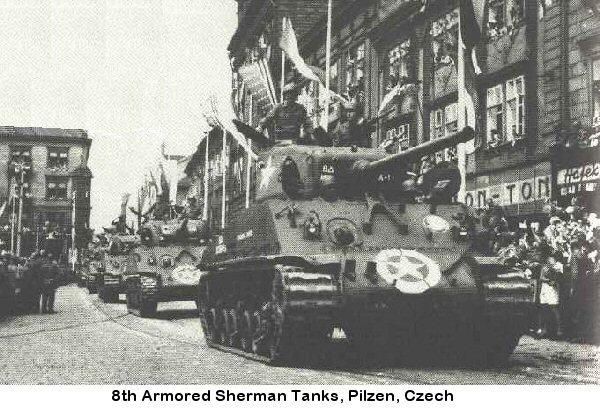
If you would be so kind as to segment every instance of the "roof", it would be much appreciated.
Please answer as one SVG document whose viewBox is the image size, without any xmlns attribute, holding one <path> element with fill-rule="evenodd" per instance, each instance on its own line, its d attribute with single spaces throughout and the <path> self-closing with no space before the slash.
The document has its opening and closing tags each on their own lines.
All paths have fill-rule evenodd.
<svg viewBox="0 0 600 410">
<path fill-rule="evenodd" d="M 76 141 L 83 142 L 90 144 L 91 140 L 88 136 L 87 131 L 82 129 L 69 129 L 53 128 L 31 127 L 0 126 L 0 139 L 13 139 L 32 140 L 36 141 L 47 140 Z"/>
</svg>

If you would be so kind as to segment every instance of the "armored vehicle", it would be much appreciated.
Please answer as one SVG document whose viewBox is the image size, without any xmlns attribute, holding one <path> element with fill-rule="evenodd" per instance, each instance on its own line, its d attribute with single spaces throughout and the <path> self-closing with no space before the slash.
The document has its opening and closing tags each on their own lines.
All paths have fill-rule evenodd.
<svg viewBox="0 0 600 410">
<path fill-rule="evenodd" d="M 228 225 L 207 252 L 205 270 L 199 284 L 199 312 L 204 335 L 210 346 L 270 363 L 280 363 L 317 352 L 329 341 L 334 328 L 341 328 L 360 356 L 368 356 L 383 349 L 405 352 L 437 352 L 447 356 L 488 362 L 501 362 L 509 357 L 525 330 L 533 299 L 532 287 L 522 272 L 509 272 L 495 258 L 481 257 L 477 249 L 478 222 L 472 210 L 454 200 L 460 187 L 460 171 L 448 163 L 443 163 L 416 177 L 410 165 L 423 157 L 472 139 L 475 131 L 466 128 L 459 132 L 392 155 L 379 148 L 325 147 L 278 142 L 259 154 L 255 199 L 249 207 L 230 217 Z"/>
<path fill-rule="evenodd" d="M 197 287 L 200 276 L 200 272 L 196 267 L 202 260 L 203 253 L 205 249 L 202 221 L 182 217 L 164 220 L 152 219 L 145 223 L 140 230 L 141 245 L 129 254 L 125 272 L 128 276 L 126 296 L 128 312 L 145 317 L 155 315 L 158 302 L 174 301 L 197 300 Z"/>
<path fill-rule="evenodd" d="M 126 294 L 126 283 L 128 276 L 126 270 L 127 259 L 129 254 L 139 243 L 139 236 L 135 235 L 115 234 L 110 237 L 109 243 L 107 248 L 103 250 L 103 257 L 105 269 L 102 275 L 99 275 L 97 285 L 99 298 L 108 303 L 115 303 L 119 301 L 119 294 Z"/>
</svg>

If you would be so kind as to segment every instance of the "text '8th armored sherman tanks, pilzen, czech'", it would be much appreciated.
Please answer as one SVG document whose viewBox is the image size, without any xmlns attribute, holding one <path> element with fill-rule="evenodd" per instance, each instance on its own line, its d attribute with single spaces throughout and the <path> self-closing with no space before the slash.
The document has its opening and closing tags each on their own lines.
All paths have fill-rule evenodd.
<svg viewBox="0 0 600 410">
<path fill-rule="evenodd" d="M 431 349 L 452 356 L 494 363 L 507 360 L 524 332 L 533 302 L 532 287 L 521 272 L 510 271 L 490 258 L 478 256 L 476 242 L 478 222 L 469 208 L 452 200 L 460 188 L 460 172 L 450 165 L 435 167 L 425 174 L 418 185 L 408 166 L 422 157 L 473 138 L 473 129 L 467 128 L 453 135 L 434 140 L 394 155 L 388 155 L 380 148 L 324 147 L 278 142 L 259 154 L 255 199 L 249 207 L 230 217 L 226 228 L 210 246 L 205 257 L 206 267 L 199 284 L 199 312 L 208 345 L 271 363 L 280 363 L 303 355 L 329 341 L 333 328 L 342 328 L 351 345 L 366 356 L 382 347 L 409 352 L 413 349 Z"/>
</svg>

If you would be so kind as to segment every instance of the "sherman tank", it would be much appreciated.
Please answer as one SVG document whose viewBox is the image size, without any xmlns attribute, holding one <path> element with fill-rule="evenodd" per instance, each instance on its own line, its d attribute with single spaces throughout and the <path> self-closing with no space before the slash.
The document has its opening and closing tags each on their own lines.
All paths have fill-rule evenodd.
<svg viewBox="0 0 600 410">
<path fill-rule="evenodd" d="M 119 294 L 126 294 L 128 275 L 126 268 L 129 253 L 138 245 L 140 241 L 138 235 L 114 234 L 110 238 L 107 248 L 103 250 L 104 272 L 98 276 L 98 297 L 105 302 L 110 303 L 117 303 L 119 300 Z"/>
<path fill-rule="evenodd" d="M 382 148 L 324 147 L 278 142 L 259 153 L 255 198 L 249 207 L 230 217 L 227 228 L 216 237 L 207 254 L 199 287 L 199 312 L 204 335 L 210 346 L 274 364 L 305 357 L 329 344 L 334 329 L 341 329 L 359 356 L 368 357 L 382 350 L 407 352 L 405 357 L 424 350 L 480 363 L 499 363 L 508 359 L 526 328 L 533 302 L 533 289 L 523 272 L 509 270 L 495 258 L 482 256 L 478 250 L 477 239 L 480 228 L 472 210 L 454 200 L 460 188 L 460 171 L 444 162 L 417 177 L 410 166 L 423 157 L 472 139 L 475 131 L 467 128 L 450 136 L 439 138 L 390 156 Z"/>
<path fill-rule="evenodd" d="M 204 223 L 198 220 L 183 217 L 170 219 L 152 219 L 146 222 L 140 230 L 141 245 L 130 253 L 125 271 L 128 276 L 126 297 L 128 312 L 144 317 L 153 316 L 156 312 L 158 303 L 170 301 L 197 301 L 197 287 L 201 272 L 195 266 L 201 263 L 205 248 L 203 231 Z"/>
</svg>

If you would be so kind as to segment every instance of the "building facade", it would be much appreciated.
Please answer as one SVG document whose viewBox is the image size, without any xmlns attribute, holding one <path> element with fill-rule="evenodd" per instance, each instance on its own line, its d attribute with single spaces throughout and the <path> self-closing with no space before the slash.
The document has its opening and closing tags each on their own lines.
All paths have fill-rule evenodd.
<svg viewBox="0 0 600 410">
<path fill-rule="evenodd" d="M 65 258 L 73 244 L 73 227 L 75 234 L 75 246 L 79 248 L 87 243 L 90 213 L 90 193 L 92 173 L 87 165 L 91 141 L 85 130 L 73 129 L 33 128 L 2 126 L 0 130 L 0 164 L 5 164 L 5 168 L 0 171 L 0 204 L 4 204 L 0 222 L 0 238 L 3 248 L 16 250 L 17 246 L 12 246 L 13 241 L 21 242 L 21 255 L 27 255 L 37 249 L 49 249 L 56 255 L 61 254 Z"/>
<path fill-rule="evenodd" d="M 534 219 L 542 213 L 545 203 L 554 197 L 552 147 L 562 142 L 573 130 L 573 118 L 587 127 L 600 123 L 597 94 L 600 64 L 595 59 L 598 55 L 598 2 L 594 0 L 487 0 L 482 39 L 477 47 L 478 62 L 483 72 L 477 76 L 477 126 L 476 151 L 467 157 L 467 203 L 481 208 L 490 199 L 506 207 L 509 214 Z M 457 100 L 458 0 L 375 0 L 333 2 L 332 42 L 330 79 L 332 90 L 358 102 L 373 147 L 387 139 L 396 137 L 396 149 L 400 150 L 455 132 L 458 125 Z M 240 1 L 239 26 L 229 48 L 233 69 L 233 100 L 240 119 L 255 126 L 264 110 L 260 99 L 250 98 L 251 88 L 242 72 L 260 56 L 268 61 L 274 79 L 281 74 L 281 51 L 277 46 L 280 34 L 274 28 L 281 24 L 281 16 L 289 16 L 295 26 L 298 19 L 284 2 Z M 311 19 L 302 18 L 302 30 L 296 30 L 301 55 L 309 65 L 325 69 L 326 2 L 302 1 L 305 11 L 312 10 Z M 308 82 L 300 98 L 317 124 L 322 111 L 315 82 Z M 397 91 L 388 106 L 381 107 L 387 96 L 399 84 L 414 84 L 410 92 Z M 333 129 L 343 107 L 332 103 L 329 121 Z M 451 149 L 436 154 L 435 160 L 454 160 L 455 152 Z M 247 9 L 255 3 L 264 3 L 260 13 L 249 13 Z M 293 68 L 288 67 L 286 81 L 293 80 Z M 273 80 L 273 86 L 278 89 L 278 82 Z M 316 21 L 306 30 L 312 19 Z"/>
</svg>

